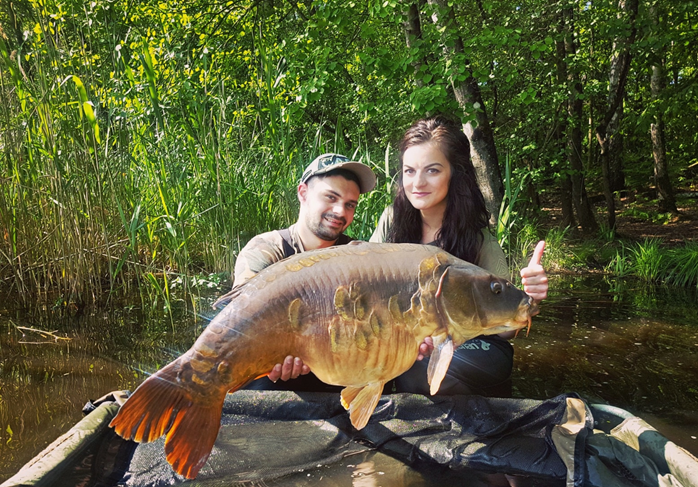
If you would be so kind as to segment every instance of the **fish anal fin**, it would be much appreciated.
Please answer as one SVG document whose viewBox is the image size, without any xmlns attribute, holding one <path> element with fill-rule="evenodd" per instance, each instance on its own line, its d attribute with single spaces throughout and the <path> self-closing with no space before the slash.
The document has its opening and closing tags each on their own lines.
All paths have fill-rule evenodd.
<svg viewBox="0 0 698 487">
<path fill-rule="evenodd" d="M 430 388 L 430 394 L 433 395 L 437 393 L 444 378 L 453 357 L 454 347 L 451 338 L 445 335 L 437 335 L 433 337 L 434 345 L 434 349 L 431 355 L 427 371 L 427 377 Z"/>
<path fill-rule="evenodd" d="M 346 387 L 341 391 L 340 395 L 341 399 L 341 403 L 345 410 L 349 410 L 350 406 L 352 402 L 361 391 L 364 387 Z"/>
<path fill-rule="evenodd" d="M 384 382 L 372 382 L 362 388 L 350 404 L 349 413 L 352 425 L 358 430 L 364 428 L 368 422 L 377 405 L 383 390 Z"/>
</svg>

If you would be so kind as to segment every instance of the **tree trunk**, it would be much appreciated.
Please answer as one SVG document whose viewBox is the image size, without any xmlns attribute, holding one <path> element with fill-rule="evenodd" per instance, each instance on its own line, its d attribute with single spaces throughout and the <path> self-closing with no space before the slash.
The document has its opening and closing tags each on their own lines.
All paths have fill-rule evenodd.
<svg viewBox="0 0 698 487">
<path fill-rule="evenodd" d="M 574 228 L 576 224 L 573 211 L 572 184 L 569 171 L 562 171 L 559 181 L 560 183 L 560 189 L 562 220 L 559 225 L 563 228 L 570 227 Z M 556 67 L 557 77 L 557 82 L 559 86 L 566 86 L 567 82 L 567 72 L 565 44 L 563 39 L 556 40 L 556 51 L 557 63 Z M 566 119 L 567 115 L 564 111 L 556 122 L 557 124 L 554 135 L 559 152 L 562 156 L 566 153 L 565 146 L 566 148 L 565 134 L 567 127 Z M 560 20 L 558 28 L 558 33 L 563 34 L 565 26 L 564 14 L 560 12 Z"/>
<path fill-rule="evenodd" d="M 623 37 L 616 37 L 613 42 L 609 76 L 608 101 L 609 107 L 613 102 L 613 96 L 620 97 L 620 102 L 612 116 L 605 131 L 608 139 L 608 177 L 609 189 L 611 193 L 623 190 L 625 186 L 625 179 L 623 169 L 622 153 L 624 144 L 620 126 L 624 114 L 623 100 L 625 93 L 625 89 L 619 86 L 621 73 L 628 51 L 627 39 Z M 622 18 L 622 7 L 619 3 L 621 10 L 617 17 Z"/>
<path fill-rule="evenodd" d="M 421 24 L 419 14 L 419 8 L 417 4 L 413 2 L 409 4 L 408 11 L 403 13 L 406 19 L 403 23 L 403 27 L 405 34 L 406 46 L 410 49 L 417 46 L 422 37 Z M 422 66 L 426 62 L 421 59 L 417 58 L 411 62 L 415 74 L 419 72 Z M 415 77 L 417 87 L 423 87 L 423 82 L 421 78 Z"/>
<path fill-rule="evenodd" d="M 638 9 L 638 0 L 619 0 L 618 4 L 619 10 L 619 17 L 624 17 L 630 27 L 630 32 L 628 36 L 619 35 L 614 42 L 614 49 L 609 76 L 609 90 L 606 114 L 596 130 L 596 137 L 600 147 L 600 159 L 603 175 L 604 195 L 607 203 L 608 221 L 609 229 L 615 229 L 615 201 L 611 184 L 610 139 L 613 134 L 609 132 L 609 127 L 623 100 L 631 58 L 630 47 L 634 43 L 636 32 L 636 20 Z"/>
<path fill-rule="evenodd" d="M 586 233 L 596 233 L 599 228 L 592 208 L 587 196 L 584 179 L 584 170 L 582 156 L 582 128 L 583 118 L 582 85 L 577 71 L 566 65 L 567 77 L 567 85 L 569 93 L 567 108 L 569 122 L 567 129 L 567 157 L 571 172 L 572 199 L 580 225 Z M 576 47 L 573 34 L 574 30 L 573 18 L 571 9 L 565 9 L 563 13 L 565 25 L 564 47 L 566 57 L 573 58 L 576 54 Z"/>
<path fill-rule="evenodd" d="M 665 129 L 663 115 L 663 110 L 659 102 L 666 86 L 666 78 L 664 66 L 664 47 L 660 52 L 655 54 L 651 77 L 651 90 L 653 105 L 655 111 L 654 120 L 650 128 L 654 161 L 654 176 L 657 192 L 658 204 L 660 211 L 678 213 L 675 201 L 674 193 L 669 176 L 665 144 Z M 650 16 L 656 30 L 661 30 L 660 18 L 657 5 L 655 2 L 650 8 Z"/>
<path fill-rule="evenodd" d="M 471 150 L 471 156 L 476 172 L 479 186 L 484 196 L 487 208 L 491 215 L 490 224 L 496 223 L 504 192 L 501 173 L 498 162 L 498 157 L 493 135 L 485 107 L 477 81 L 472 75 L 468 62 L 466 61 L 467 78 L 461 82 L 452 77 L 451 82 L 457 103 L 470 118 L 463 125 L 463 129 L 470 142 Z M 436 7 L 432 19 L 439 30 L 443 32 L 445 53 L 449 58 L 456 59 L 465 52 L 462 40 L 456 29 L 453 11 L 444 0 L 428 0 L 429 4 Z"/>
<path fill-rule="evenodd" d="M 623 103 L 620 103 L 610 123 L 607 131 L 609 139 L 609 186 L 612 193 L 618 192 L 625 189 L 625 178 L 623 166 L 624 137 L 620 130 L 620 125 L 623 118 L 624 110 Z"/>
</svg>

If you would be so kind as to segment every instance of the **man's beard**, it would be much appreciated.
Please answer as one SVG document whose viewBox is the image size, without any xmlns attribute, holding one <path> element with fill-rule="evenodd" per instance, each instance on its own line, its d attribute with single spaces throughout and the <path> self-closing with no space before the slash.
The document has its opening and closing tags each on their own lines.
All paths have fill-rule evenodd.
<svg viewBox="0 0 698 487">
<path fill-rule="evenodd" d="M 308 221 L 308 227 L 315 236 L 322 240 L 329 241 L 336 241 L 346 226 L 346 219 L 329 212 L 322 214 L 320 220 L 315 222 Z M 329 218 L 337 221 L 342 222 L 342 228 L 336 230 L 329 228 L 324 225 L 325 218 Z"/>
</svg>

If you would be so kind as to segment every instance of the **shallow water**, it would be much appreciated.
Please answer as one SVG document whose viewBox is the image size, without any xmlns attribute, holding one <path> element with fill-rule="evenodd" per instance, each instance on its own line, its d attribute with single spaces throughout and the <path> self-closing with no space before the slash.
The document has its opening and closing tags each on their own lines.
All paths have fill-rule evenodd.
<svg viewBox="0 0 698 487">
<path fill-rule="evenodd" d="M 578 277 L 551 276 L 551 295 L 543 304 L 528 337 L 521 335 L 513 341 L 515 349 L 514 395 L 543 400 L 571 390 L 592 401 L 614 404 L 644 418 L 669 438 L 693 453 L 698 455 L 698 292 L 694 289 L 647 287 L 635 282 L 611 280 L 596 276 Z M 16 307 L 17 299 L 0 296 L 0 482 L 14 475 L 19 468 L 80 419 L 83 404 L 116 389 L 135 389 L 145 376 L 187 349 L 207 323 L 184 305 L 177 306 L 172 315 L 132 306 L 113 307 L 109 310 L 85 309 L 75 313 L 44 308 L 27 310 Z M 380 456 L 347 462 L 345 484 L 337 478 L 337 485 L 371 485 L 370 479 L 381 479 L 386 486 L 383 471 L 402 467 L 378 464 Z M 199 300 L 200 308 L 207 309 L 214 296 Z M 53 332 L 47 336 L 21 327 Z M 408 471 L 397 477 L 411 478 L 417 474 Z"/>
<path fill-rule="evenodd" d="M 564 392 L 576 392 L 590 401 L 610 404 L 627 410 L 643 418 L 673 441 L 696 455 L 698 448 L 698 290 L 661 286 L 648 286 L 636 281 L 627 281 L 596 277 L 568 277 L 552 276 L 550 298 L 541 303 L 541 314 L 536 317 L 530 336 L 513 340 L 515 348 L 514 395 L 542 399 Z"/>
</svg>

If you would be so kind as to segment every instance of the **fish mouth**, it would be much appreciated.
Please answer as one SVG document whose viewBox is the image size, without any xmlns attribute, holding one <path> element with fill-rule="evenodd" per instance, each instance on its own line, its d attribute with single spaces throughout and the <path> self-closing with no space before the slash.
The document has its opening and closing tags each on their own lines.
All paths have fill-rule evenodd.
<svg viewBox="0 0 698 487">
<path fill-rule="evenodd" d="M 528 299 L 523 300 L 520 305 L 514 322 L 520 326 L 516 333 L 518 333 L 521 329 L 526 328 L 526 337 L 529 334 L 533 316 L 539 314 L 540 310 L 537 303 L 529 295 Z"/>
</svg>

